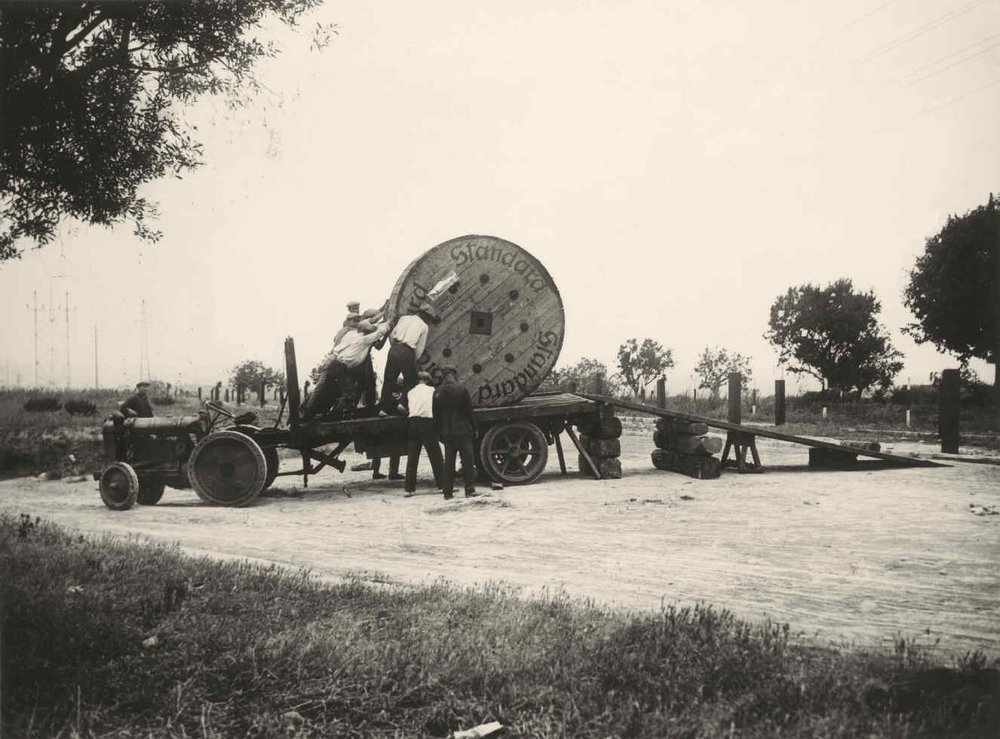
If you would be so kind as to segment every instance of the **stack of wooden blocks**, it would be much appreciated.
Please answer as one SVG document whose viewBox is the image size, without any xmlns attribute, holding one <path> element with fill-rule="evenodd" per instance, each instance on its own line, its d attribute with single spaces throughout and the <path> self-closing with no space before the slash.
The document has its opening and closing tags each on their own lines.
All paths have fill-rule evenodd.
<svg viewBox="0 0 1000 739">
<path fill-rule="evenodd" d="M 620 440 L 622 432 L 622 421 L 614 415 L 612 408 L 606 408 L 599 420 L 581 432 L 579 439 L 582 447 L 587 451 L 603 479 L 619 479 L 623 475 L 620 460 L 621 449 Z M 578 455 L 578 468 L 582 474 L 592 475 L 590 467 L 582 455 Z"/>
<path fill-rule="evenodd" d="M 717 479 L 721 473 L 721 462 L 715 455 L 722 449 L 722 438 L 707 435 L 708 429 L 707 424 L 668 418 L 658 418 L 654 435 L 654 443 L 657 448 L 652 453 L 652 462 L 657 469 L 676 472 L 700 479 Z"/>
</svg>

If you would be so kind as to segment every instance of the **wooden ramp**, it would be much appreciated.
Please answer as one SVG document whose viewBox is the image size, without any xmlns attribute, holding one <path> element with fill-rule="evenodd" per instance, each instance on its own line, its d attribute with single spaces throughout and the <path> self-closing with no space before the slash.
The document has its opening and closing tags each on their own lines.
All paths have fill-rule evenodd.
<svg viewBox="0 0 1000 739">
<path fill-rule="evenodd" d="M 577 393 L 581 396 L 610 405 L 662 417 L 703 423 L 711 427 L 744 434 L 775 439 L 814 448 L 826 449 L 879 459 L 903 467 L 945 467 L 949 466 L 928 460 L 897 455 L 785 433 L 769 428 L 750 426 L 664 409 L 650 405 L 584 393 Z"/>
</svg>

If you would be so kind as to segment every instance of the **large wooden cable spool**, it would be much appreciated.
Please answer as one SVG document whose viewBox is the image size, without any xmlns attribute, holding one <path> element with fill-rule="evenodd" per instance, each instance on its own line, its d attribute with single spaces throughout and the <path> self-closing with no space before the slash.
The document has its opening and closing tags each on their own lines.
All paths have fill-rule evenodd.
<svg viewBox="0 0 1000 739">
<path fill-rule="evenodd" d="M 532 392 L 542 383 L 557 361 L 564 340 L 565 320 L 561 297 L 545 266 L 517 244 L 493 236 L 470 235 L 452 239 L 428 250 L 409 265 L 396 282 L 389 300 L 390 315 L 400 316 L 414 312 L 427 301 L 440 313 L 440 323 L 430 326 L 424 354 L 417 360 L 420 369 L 430 372 L 436 385 L 442 377 L 441 367 L 451 365 L 458 369 L 458 381 L 468 389 L 475 407 L 491 407 L 511 405 Z"/>
</svg>

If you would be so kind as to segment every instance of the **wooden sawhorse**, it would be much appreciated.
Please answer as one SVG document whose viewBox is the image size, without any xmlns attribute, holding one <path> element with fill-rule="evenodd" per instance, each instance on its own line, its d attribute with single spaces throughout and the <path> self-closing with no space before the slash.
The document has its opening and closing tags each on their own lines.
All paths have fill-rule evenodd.
<svg viewBox="0 0 1000 739">
<path fill-rule="evenodd" d="M 725 445 L 721 458 L 721 467 L 735 466 L 740 473 L 749 472 L 764 472 L 756 447 L 755 436 L 752 432 L 729 430 L 727 434 Z M 752 456 L 752 462 L 747 462 L 747 454 L 748 450 Z M 734 456 L 733 460 L 728 459 L 731 448 Z"/>
</svg>

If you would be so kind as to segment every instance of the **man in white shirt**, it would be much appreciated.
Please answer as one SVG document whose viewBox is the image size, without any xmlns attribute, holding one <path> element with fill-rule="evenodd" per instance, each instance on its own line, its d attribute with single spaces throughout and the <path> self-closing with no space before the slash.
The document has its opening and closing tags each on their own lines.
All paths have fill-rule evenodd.
<svg viewBox="0 0 1000 739">
<path fill-rule="evenodd" d="M 408 391 L 407 396 L 408 417 L 407 458 L 404 487 L 408 498 L 416 492 L 416 474 L 422 446 L 426 451 L 431 464 L 436 487 L 440 487 L 441 475 L 443 459 L 436 432 L 433 417 L 433 408 L 434 388 L 431 384 L 431 377 L 428 372 L 417 372 L 417 384 Z"/>
<path fill-rule="evenodd" d="M 380 403 L 383 414 L 391 414 L 395 412 L 395 405 L 392 399 L 392 392 L 397 391 L 406 393 L 417 384 L 417 365 L 426 345 L 430 325 L 439 322 L 439 313 L 428 303 L 422 303 L 415 314 L 409 314 L 399 318 L 389 336 L 390 348 L 387 357 Z M 402 372 L 403 382 L 399 385 L 399 377 Z"/>
<path fill-rule="evenodd" d="M 388 333 L 388 323 L 381 323 L 376 326 L 369 321 L 361 320 L 356 330 L 349 330 L 335 346 L 320 377 L 303 413 L 303 420 L 308 420 L 317 416 L 327 414 L 335 407 L 340 410 L 340 415 L 350 415 L 357 404 L 358 389 L 361 385 L 365 368 L 372 346 Z"/>
</svg>

